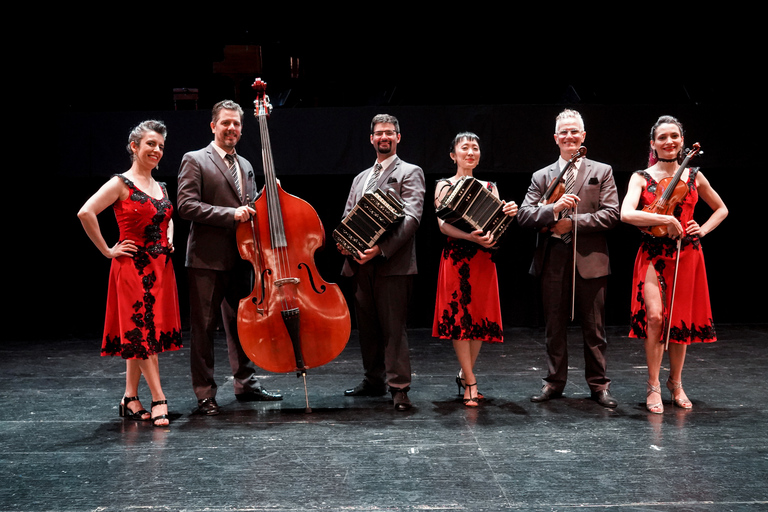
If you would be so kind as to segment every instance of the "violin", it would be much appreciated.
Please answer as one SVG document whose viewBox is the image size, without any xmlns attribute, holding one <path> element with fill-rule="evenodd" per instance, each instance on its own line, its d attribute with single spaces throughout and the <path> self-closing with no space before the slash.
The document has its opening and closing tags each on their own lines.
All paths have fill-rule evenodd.
<svg viewBox="0 0 768 512">
<path fill-rule="evenodd" d="M 560 199 L 565 192 L 565 175 L 568 170 L 574 167 L 576 161 L 586 155 L 587 151 L 587 147 L 581 146 L 572 156 L 565 167 L 561 170 L 560 174 L 551 181 L 547 189 L 539 202 L 539 206 L 555 203 Z"/>
<path fill-rule="evenodd" d="M 285 192 L 277 181 L 273 163 L 267 121 L 271 107 L 264 82 L 257 78 L 252 87 L 257 91 L 254 116 L 259 120 L 264 168 L 265 184 L 262 194 L 251 206 L 257 212 L 249 222 L 240 223 L 237 229 L 237 242 L 241 257 L 253 265 L 256 278 L 251 294 L 240 301 L 237 318 L 238 332 L 244 352 L 259 367 L 271 372 L 295 372 L 304 377 L 306 395 L 306 370 L 326 364 L 338 356 L 346 346 L 351 330 L 350 313 L 345 299 L 338 285 L 325 282 L 320 276 L 314 262 L 314 253 L 324 246 L 325 236 L 322 224 L 315 210 L 306 202 Z M 307 412 L 311 411 L 307 396 Z"/>
<path fill-rule="evenodd" d="M 694 143 L 693 149 L 689 150 L 686 156 L 676 172 L 672 177 L 663 178 L 657 185 L 656 192 L 656 196 L 653 202 L 643 207 L 641 211 L 662 215 L 673 215 L 676 208 L 683 200 L 688 192 L 688 187 L 686 183 L 681 181 L 681 177 L 690 159 L 700 152 L 701 147 L 699 143 Z M 656 237 L 668 237 L 668 229 L 666 225 L 647 226 L 639 229 Z"/>
</svg>

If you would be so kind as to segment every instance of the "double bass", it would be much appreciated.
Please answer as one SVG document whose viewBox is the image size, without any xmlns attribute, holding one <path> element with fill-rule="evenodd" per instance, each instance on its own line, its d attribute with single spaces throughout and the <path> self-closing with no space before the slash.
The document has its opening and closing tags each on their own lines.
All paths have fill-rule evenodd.
<svg viewBox="0 0 768 512">
<path fill-rule="evenodd" d="M 267 124 L 271 108 L 263 80 L 257 79 L 252 86 L 257 93 L 254 115 L 259 121 L 265 182 L 261 196 L 251 204 L 256 213 L 249 222 L 242 222 L 237 229 L 237 242 L 241 257 L 253 265 L 255 278 L 252 293 L 240 301 L 237 318 L 238 332 L 244 352 L 259 368 L 276 373 L 295 372 L 304 379 L 307 412 L 311 412 L 307 390 L 306 370 L 329 363 L 343 351 L 351 332 L 350 314 L 345 298 L 338 285 L 325 282 L 320 276 L 314 262 L 314 253 L 325 245 L 324 229 L 317 213 L 307 202 L 284 191 L 276 179 Z"/>
</svg>

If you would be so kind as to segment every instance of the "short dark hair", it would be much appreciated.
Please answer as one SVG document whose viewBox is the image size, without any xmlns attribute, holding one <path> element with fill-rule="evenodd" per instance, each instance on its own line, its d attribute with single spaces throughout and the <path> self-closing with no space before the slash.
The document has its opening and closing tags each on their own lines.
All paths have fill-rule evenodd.
<svg viewBox="0 0 768 512">
<path fill-rule="evenodd" d="M 212 121 L 215 125 L 219 117 L 220 112 L 224 109 L 237 111 L 242 122 L 244 114 L 243 110 L 239 104 L 231 100 L 222 100 L 214 105 L 212 112 Z"/>
<path fill-rule="evenodd" d="M 376 124 L 385 123 L 389 123 L 394 125 L 396 133 L 400 133 L 399 123 L 396 117 L 388 114 L 378 114 L 372 119 L 371 126 L 371 134 L 373 134 L 374 128 Z"/>
<path fill-rule="evenodd" d="M 451 153 L 455 153 L 455 148 L 461 141 L 465 139 L 469 141 L 476 141 L 479 146 L 480 140 L 479 136 L 472 132 L 466 131 L 457 134 L 452 141 L 450 149 Z"/>
</svg>

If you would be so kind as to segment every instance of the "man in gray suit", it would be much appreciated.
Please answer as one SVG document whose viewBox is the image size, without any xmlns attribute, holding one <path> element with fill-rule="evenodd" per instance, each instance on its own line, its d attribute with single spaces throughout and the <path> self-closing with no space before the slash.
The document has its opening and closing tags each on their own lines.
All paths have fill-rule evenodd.
<svg viewBox="0 0 768 512">
<path fill-rule="evenodd" d="M 609 392 L 610 379 L 606 378 L 605 292 L 610 268 L 605 233 L 619 222 L 619 201 L 611 166 L 584 158 L 577 160 L 573 170 L 573 189 L 565 191 L 558 201 L 548 204 L 540 204 L 549 185 L 557 176 L 583 143 L 586 135 L 582 118 L 578 112 L 566 109 L 557 117 L 554 138 L 560 150 L 559 161 L 534 173 L 528 192 L 518 214 L 518 223 L 524 227 L 538 230 L 536 247 L 530 273 L 540 279 L 544 310 L 548 373 L 540 393 L 531 397 L 532 402 L 541 402 L 562 396 L 566 382 L 568 365 L 567 342 L 567 328 L 571 313 L 574 240 L 576 244 L 575 315 L 581 323 L 584 347 L 585 377 L 593 399 L 605 407 L 617 407 L 617 402 Z"/>
<path fill-rule="evenodd" d="M 395 153 L 401 138 L 399 123 L 394 116 L 379 114 L 372 119 L 370 141 L 376 153 L 375 165 L 358 174 L 353 182 L 342 218 L 346 217 L 367 190 L 392 189 L 405 202 L 404 219 L 379 239 L 377 245 L 353 256 L 339 246 L 339 250 L 347 256 L 341 274 L 354 277 L 355 289 L 354 300 L 364 371 L 364 380 L 354 388 L 345 391 L 345 396 L 383 396 L 389 389 L 396 410 L 403 411 L 410 409 L 412 405 L 407 395 L 411 382 L 411 368 L 406 326 L 408 307 L 414 276 L 417 272 L 415 242 L 415 234 L 421 219 L 425 190 L 425 178 L 421 168 L 403 161 Z"/>
<path fill-rule="evenodd" d="M 246 159 L 237 155 L 235 147 L 241 136 L 243 111 L 238 104 L 228 99 L 216 104 L 213 109 L 211 127 L 215 140 L 205 148 L 185 154 L 182 160 L 178 181 L 178 207 L 181 218 L 191 221 L 186 257 L 189 279 L 189 295 L 191 314 L 191 341 L 190 348 L 192 383 L 198 401 L 197 414 L 214 415 L 220 413 L 216 399 L 217 385 L 214 379 L 214 350 L 213 339 L 220 317 L 225 331 L 230 365 L 234 376 L 234 392 L 238 401 L 269 400 L 281 400 L 282 396 L 263 390 L 255 377 L 255 366 L 244 353 L 237 334 L 237 311 L 239 299 L 249 294 L 251 266 L 240 257 L 236 240 L 236 228 L 239 223 L 248 221 L 255 212 L 246 202 L 246 198 L 255 196 L 255 178 L 252 166 Z"/>
</svg>

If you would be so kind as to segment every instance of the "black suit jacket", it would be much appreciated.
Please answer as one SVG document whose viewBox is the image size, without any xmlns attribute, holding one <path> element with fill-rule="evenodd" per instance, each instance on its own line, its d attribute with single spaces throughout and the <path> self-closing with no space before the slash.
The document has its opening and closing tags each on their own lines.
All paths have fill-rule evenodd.
<svg viewBox="0 0 768 512">
<path fill-rule="evenodd" d="M 245 204 L 245 197 L 255 198 L 255 178 L 252 165 L 245 158 L 238 156 L 238 160 L 243 176 L 243 198 L 238 196 L 235 183 L 226 163 L 219 155 L 211 144 L 205 148 L 184 154 L 180 168 L 178 182 L 178 208 L 181 218 L 191 221 L 187 247 L 186 267 L 216 270 L 231 270 L 241 259 L 237 246 L 236 231 L 238 223 L 234 218 L 236 208 Z"/>
<path fill-rule="evenodd" d="M 578 205 L 576 218 L 577 226 L 576 264 L 580 276 L 586 279 L 602 277 L 610 274 L 610 268 L 607 242 L 605 236 L 606 231 L 616 226 L 620 220 L 618 195 L 611 167 L 606 164 L 584 158 L 581 163 L 574 186 L 574 194 L 580 198 Z M 547 246 L 551 233 L 548 229 L 544 232 L 540 230 L 552 227 L 556 222 L 552 204 L 539 206 L 539 202 L 546 191 L 549 184 L 561 172 L 557 161 L 551 165 L 535 172 L 524 201 L 518 212 L 517 218 L 520 226 L 539 230 L 534 257 L 530 271 L 532 275 L 539 276 L 543 265 Z"/>
</svg>

